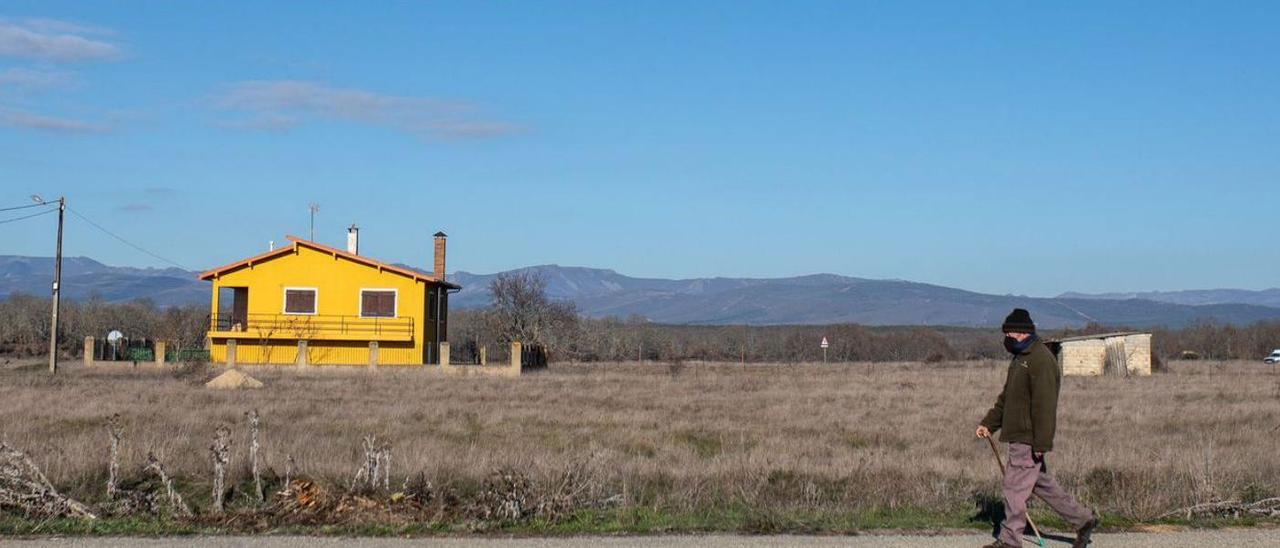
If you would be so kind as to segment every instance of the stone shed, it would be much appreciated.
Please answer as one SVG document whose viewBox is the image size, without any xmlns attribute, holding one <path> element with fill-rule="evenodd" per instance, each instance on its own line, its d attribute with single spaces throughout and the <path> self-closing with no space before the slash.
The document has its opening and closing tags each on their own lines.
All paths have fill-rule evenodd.
<svg viewBox="0 0 1280 548">
<path fill-rule="evenodd" d="M 1152 374 L 1151 343 L 1151 333 L 1141 332 L 1118 332 L 1072 337 L 1049 341 L 1048 345 L 1057 357 L 1064 375 L 1075 376 L 1144 376 Z"/>
</svg>

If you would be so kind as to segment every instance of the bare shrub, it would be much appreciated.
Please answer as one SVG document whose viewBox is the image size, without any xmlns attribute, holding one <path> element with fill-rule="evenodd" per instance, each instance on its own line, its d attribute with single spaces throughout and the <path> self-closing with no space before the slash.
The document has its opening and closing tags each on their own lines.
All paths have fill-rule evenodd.
<svg viewBox="0 0 1280 548">
<path fill-rule="evenodd" d="M 337 499 L 325 488 L 315 481 L 299 479 L 295 479 L 286 483 L 284 489 L 277 494 L 279 510 L 283 515 L 301 518 L 305 521 L 310 518 L 319 518 L 326 512 L 332 509 Z"/>
<path fill-rule="evenodd" d="M 668 362 L 668 372 L 670 375 L 672 380 L 677 380 L 686 367 L 683 359 L 674 359 Z"/>
<path fill-rule="evenodd" d="M 120 445 L 123 433 L 123 429 L 120 423 L 120 416 L 117 412 L 107 422 L 106 428 L 110 438 L 110 447 L 108 473 L 108 477 L 106 489 L 106 495 L 109 500 L 113 500 L 116 496 L 118 488 L 119 455 Z"/>
<path fill-rule="evenodd" d="M 405 496 L 414 500 L 422 504 L 426 504 L 435 500 L 437 492 L 435 485 L 425 473 L 421 471 L 405 478 L 401 491 Z"/>
<path fill-rule="evenodd" d="M 527 473 L 513 468 L 505 468 L 495 472 L 485 479 L 481 488 L 472 503 L 471 512 L 478 519 L 490 521 L 519 521 L 533 516 L 536 510 L 535 494 Z"/>
<path fill-rule="evenodd" d="M 353 476 L 350 485 L 349 490 L 353 492 L 371 492 L 381 488 L 388 491 L 390 487 L 390 472 L 391 446 L 388 442 L 379 443 L 375 436 L 369 435 L 363 438 L 362 443 L 363 455 L 362 462 Z"/>
<path fill-rule="evenodd" d="M 221 426 L 216 429 L 210 450 L 214 471 L 214 476 L 212 496 L 212 510 L 215 514 L 224 512 L 225 481 L 230 452 L 230 429 L 225 426 Z"/>
<path fill-rule="evenodd" d="M 259 466 L 258 456 L 259 450 L 259 435 L 260 417 L 256 408 L 246 414 L 250 434 L 249 447 L 251 472 L 254 480 L 256 501 L 260 503 L 265 501 Z"/>
<path fill-rule="evenodd" d="M 286 461 L 285 470 L 284 485 L 287 487 L 290 483 L 295 471 L 295 460 L 292 455 L 288 455 Z"/>
<path fill-rule="evenodd" d="M 0 508 L 15 510 L 26 516 L 40 518 L 70 517 L 96 520 L 97 516 L 84 505 L 75 500 L 60 494 L 26 454 L 10 446 L 6 443 L 0 442 Z"/>
<path fill-rule="evenodd" d="M 166 472 L 163 465 L 153 453 L 148 453 L 146 466 L 144 467 L 144 471 L 154 474 L 161 483 L 165 490 L 167 499 L 171 513 L 181 517 L 191 517 L 193 514 L 191 510 L 174 487 L 172 479 Z"/>
</svg>

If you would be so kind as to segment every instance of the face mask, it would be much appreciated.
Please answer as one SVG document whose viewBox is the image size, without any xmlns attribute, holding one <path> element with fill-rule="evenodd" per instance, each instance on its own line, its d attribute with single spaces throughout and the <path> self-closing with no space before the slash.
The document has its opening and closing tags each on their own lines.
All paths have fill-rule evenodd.
<svg viewBox="0 0 1280 548">
<path fill-rule="evenodd" d="M 1008 352 L 1015 355 L 1019 354 L 1019 341 L 1011 336 L 1006 336 L 1003 341 L 1003 345 Z"/>
</svg>

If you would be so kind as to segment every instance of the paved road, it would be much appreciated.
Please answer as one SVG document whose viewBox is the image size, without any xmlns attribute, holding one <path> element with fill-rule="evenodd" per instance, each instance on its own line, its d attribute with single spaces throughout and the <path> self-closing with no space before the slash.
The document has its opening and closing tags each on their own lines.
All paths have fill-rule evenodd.
<svg viewBox="0 0 1280 548">
<path fill-rule="evenodd" d="M 417 539 L 259 536 L 255 537 L 88 538 L 0 539 L 0 546 L 24 548 L 183 548 L 187 547 L 210 548 L 336 548 L 353 546 L 363 548 L 403 548 L 412 547 L 467 548 L 635 548 L 656 546 L 726 548 L 798 547 L 803 548 L 854 547 L 891 547 L 976 548 L 991 542 L 990 536 L 965 534 L 930 536 L 873 535 L 834 537 L 796 536 L 741 536 L 721 535 L 699 536 L 527 538 L 510 539 L 488 538 L 441 538 Z M 1280 529 L 1228 529 L 1218 530 L 1148 533 L 1099 534 L 1095 536 L 1094 547 L 1157 548 L 1227 546 L 1280 546 Z M 1069 539 L 1047 541 L 1048 548 L 1069 546 Z"/>
</svg>

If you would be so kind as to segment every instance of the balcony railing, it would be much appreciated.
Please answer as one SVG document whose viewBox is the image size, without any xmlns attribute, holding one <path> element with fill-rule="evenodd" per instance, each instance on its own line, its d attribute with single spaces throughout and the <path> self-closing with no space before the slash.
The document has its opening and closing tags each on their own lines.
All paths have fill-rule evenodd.
<svg viewBox="0 0 1280 548">
<path fill-rule="evenodd" d="M 276 339 L 316 339 L 377 340 L 382 339 L 411 340 L 414 333 L 413 317 L 384 318 L 338 315 L 237 314 L 220 313 L 210 316 L 210 332 L 219 336 L 236 337 L 252 337 Z"/>
</svg>

